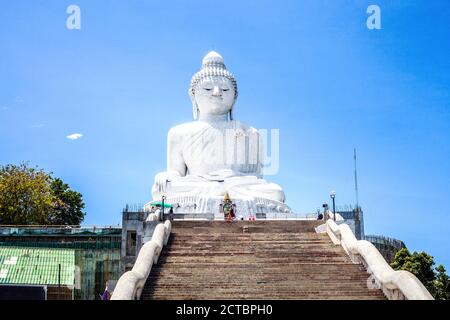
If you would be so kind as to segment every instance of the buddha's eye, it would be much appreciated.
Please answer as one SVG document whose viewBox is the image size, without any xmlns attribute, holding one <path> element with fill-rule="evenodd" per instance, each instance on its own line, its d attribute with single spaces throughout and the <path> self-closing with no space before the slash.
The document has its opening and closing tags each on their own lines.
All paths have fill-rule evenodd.
<svg viewBox="0 0 450 320">
<path fill-rule="evenodd" d="M 213 89 L 211 88 L 204 88 L 205 90 L 210 91 Z"/>
<path fill-rule="evenodd" d="M 224 91 L 229 91 L 231 89 L 225 88 L 221 89 Z"/>
</svg>

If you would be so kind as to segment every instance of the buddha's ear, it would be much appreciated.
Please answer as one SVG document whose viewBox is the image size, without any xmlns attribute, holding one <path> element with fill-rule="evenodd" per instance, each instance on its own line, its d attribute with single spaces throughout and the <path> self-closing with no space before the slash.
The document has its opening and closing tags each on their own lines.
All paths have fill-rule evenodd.
<svg viewBox="0 0 450 320">
<path fill-rule="evenodd" d="M 193 116 L 194 120 L 198 120 L 199 114 L 199 110 L 197 105 L 195 101 L 195 98 L 192 102 L 193 110 Z"/>
<path fill-rule="evenodd" d="M 192 103 L 193 111 L 193 116 L 194 120 L 197 120 L 199 116 L 199 110 L 197 104 L 195 100 L 195 96 L 192 90 L 190 88 L 188 92 L 188 93 Z"/>
<path fill-rule="evenodd" d="M 192 104 L 193 112 L 193 116 L 194 120 L 197 120 L 199 116 L 199 111 L 198 106 L 195 100 L 195 96 L 194 95 L 190 93 L 190 96 Z"/>
<path fill-rule="evenodd" d="M 233 116 L 232 112 L 233 108 L 231 108 L 229 112 L 229 118 L 231 122 L 233 120 Z"/>
</svg>

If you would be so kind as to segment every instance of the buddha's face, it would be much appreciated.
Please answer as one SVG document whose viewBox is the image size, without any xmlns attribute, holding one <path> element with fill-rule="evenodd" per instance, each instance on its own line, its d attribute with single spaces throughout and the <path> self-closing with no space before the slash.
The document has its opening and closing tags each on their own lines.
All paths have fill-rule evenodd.
<svg viewBox="0 0 450 320">
<path fill-rule="evenodd" d="M 235 97 L 235 90 L 232 82 L 228 78 L 217 76 L 205 78 L 195 89 L 195 101 L 201 114 L 206 115 L 220 115 L 227 114 L 231 109 L 234 103 Z"/>
</svg>

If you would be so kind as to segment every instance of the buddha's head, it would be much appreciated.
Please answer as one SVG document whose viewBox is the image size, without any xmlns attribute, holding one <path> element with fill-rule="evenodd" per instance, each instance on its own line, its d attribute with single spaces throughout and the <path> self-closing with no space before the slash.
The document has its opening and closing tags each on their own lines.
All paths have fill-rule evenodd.
<svg viewBox="0 0 450 320">
<path fill-rule="evenodd" d="M 232 117 L 232 110 L 238 94 L 236 81 L 233 75 L 226 69 L 223 58 L 216 52 L 212 51 L 204 57 L 201 70 L 192 77 L 191 84 L 189 91 L 193 106 L 193 111 L 194 119 L 198 118 L 199 114 L 216 116 L 229 114 L 231 121 Z"/>
</svg>

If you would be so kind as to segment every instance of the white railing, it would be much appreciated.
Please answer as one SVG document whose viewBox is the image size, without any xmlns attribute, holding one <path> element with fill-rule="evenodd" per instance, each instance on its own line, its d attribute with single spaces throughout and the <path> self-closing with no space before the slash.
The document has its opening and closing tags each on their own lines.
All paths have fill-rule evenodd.
<svg viewBox="0 0 450 320">
<path fill-rule="evenodd" d="M 126 272 L 120 277 L 112 295 L 111 300 L 131 300 L 140 299 L 141 294 L 153 264 L 157 263 L 160 254 L 164 245 L 167 245 L 171 231 L 171 222 L 168 220 L 157 225 L 153 233 L 151 240 L 145 243 L 140 250 L 135 263 L 131 271 Z"/>
<path fill-rule="evenodd" d="M 389 300 L 400 300 L 404 299 L 411 300 L 433 300 L 433 298 L 423 284 L 411 272 L 400 270 L 394 271 L 373 244 L 365 240 L 357 240 L 350 228 L 347 224 L 343 224 L 337 225 L 333 220 L 329 219 L 326 224 L 327 228 L 327 232 L 334 244 L 340 244 L 349 256 L 353 263 L 362 263 L 373 278 L 376 284 L 384 293 Z"/>
</svg>

